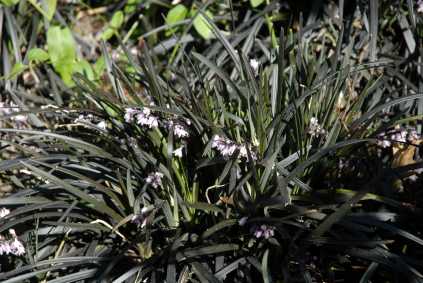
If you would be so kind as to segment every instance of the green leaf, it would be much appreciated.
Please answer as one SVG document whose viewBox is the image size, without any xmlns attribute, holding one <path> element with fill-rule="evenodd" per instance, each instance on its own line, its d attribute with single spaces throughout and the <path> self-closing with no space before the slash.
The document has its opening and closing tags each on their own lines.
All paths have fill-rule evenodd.
<svg viewBox="0 0 423 283">
<path fill-rule="evenodd" d="M 195 29 L 199 34 L 202 38 L 206 39 L 206 40 L 210 38 L 211 31 L 211 27 L 208 25 L 206 20 L 204 16 L 200 14 L 200 15 L 196 17 L 193 23 Z M 210 19 L 213 20 L 213 14 L 211 11 L 207 10 L 205 12 Z M 198 12 L 196 11 L 195 11 L 194 15 Z"/>
<path fill-rule="evenodd" d="M 12 0 L 1 0 L 0 3 L 5 5 L 9 7 L 13 5 L 13 4 Z"/>
<path fill-rule="evenodd" d="M 82 61 L 74 65 L 74 69 L 73 70 L 74 72 L 78 72 L 82 74 L 86 77 L 91 81 L 93 81 L 95 80 L 94 75 L 92 68 L 90 64 L 87 60 L 82 60 Z"/>
<path fill-rule="evenodd" d="M 29 61 L 38 60 L 42 60 L 44 61 L 49 59 L 50 57 L 49 53 L 44 50 L 40 48 L 34 48 L 28 52 L 28 59 Z"/>
<path fill-rule="evenodd" d="M 48 16 L 48 20 L 51 21 L 54 15 L 55 9 L 56 11 L 57 0 L 46 0 L 47 8 L 48 11 L 46 11 Z"/>
<path fill-rule="evenodd" d="M 100 57 L 94 64 L 94 72 L 98 75 L 100 75 L 103 71 L 105 67 L 105 64 L 104 57 Z"/>
<path fill-rule="evenodd" d="M 186 17 L 189 9 L 182 4 L 179 4 L 177 5 L 171 9 L 169 11 L 166 17 L 166 20 L 169 24 L 184 20 Z M 172 33 L 169 28 L 165 28 L 165 36 L 167 37 L 171 35 Z M 177 27 L 172 27 L 173 32 L 175 32 L 179 29 L 178 25 Z"/>
<path fill-rule="evenodd" d="M 22 62 L 18 62 L 16 63 L 15 63 L 10 74 L 7 75 L 8 78 L 10 78 L 12 77 L 21 71 L 26 69 L 30 67 L 26 65 L 25 66 Z M 1 77 L 0 79 L 2 79 L 5 77 Z"/>
<path fill-rule="evenodd" d="M 76 54 L 74 44 L 73 36 L 69 28 L 62 25 L 54 25 L 49 28 L 47 35 L 47 39 L 48 51 L 50 55 L 51 60 L 56 70 L 60 75 L 63 81 L 68 85 L 72 85 L 73 83 L 71 76 L 72 73 L 74 73 L 73 68 L 75 61 Z"/>
<path fill-rule="evenodd" d="M 118 28 L 122 25 L 124 19 L 124 15 L 122 11 L 117 11 L 113 16 L 109 23 L 110 27 L 117 29 Z"/>
<path fill-rule="evenodd" d="M 251 6 L 254 8 L 258 6 L 263 3 L 263 0 L 250 0 Z"/>
<path fill-rule="evenodd" d="M 112 28 L 108 28 L 103 32 L 102 37 L 104 41 L 106 41 L 111 38 L 114 34 L 114 30 Z"/>
<path fill-rule="evenodd" d="M 141 3 L 141 0 L 128 0 L 126 6 L 124 8 L 124 13 L 127 14 L 131 13 L 135 11 L 139 3 Z"/>
</svg>

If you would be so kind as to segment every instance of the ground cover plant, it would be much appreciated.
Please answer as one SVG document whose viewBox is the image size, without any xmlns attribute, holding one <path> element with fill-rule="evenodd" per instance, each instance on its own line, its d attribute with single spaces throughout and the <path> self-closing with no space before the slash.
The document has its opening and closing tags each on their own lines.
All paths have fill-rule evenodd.
<svg viewBox="0 0 423 283">
<path fill-rule="evenodd" d="M 2 50 L 1 159 L 0 166 L 3 196 L 0 200 L 0 281 L 5 282 L 367 282 L 423 282 L 421 222 L 422 197 L 421 174 L 422 162 L 419 155 L 423 101 L 421 32 L 423 3 L 410 1 L 316 1 L 309 7 L 297 1 L 273 1 L 180 3 L 130 1 L 109 3 L 54 1 L 2 1 L 0 13 Z"/>
</svg>

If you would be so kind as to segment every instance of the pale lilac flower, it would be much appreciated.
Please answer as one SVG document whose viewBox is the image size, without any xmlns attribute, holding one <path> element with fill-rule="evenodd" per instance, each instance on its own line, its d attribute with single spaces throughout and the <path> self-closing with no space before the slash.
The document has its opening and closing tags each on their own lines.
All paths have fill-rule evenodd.
<svg viewBox="0 0 423 283">
<path fill-rule="evenodd" d="M 12 113 L 12 109 L 8 107 L 5 107 L 5 102 L 0 102 L 0 116 L 2 116 L 7 115 Z"/>
<path fill-rule="evenodd" d="M 264 224 L 259 227 L 255 224 L 251 227 L 250 232 L 253 233 L 256 238 L 260 238 L 262 236 L 266 239 L 267 239 L 274 235 L 275 226 L 270 226 L 264 225 Z"/>
<path fill-rule="evenodd" d="M 318 138 L 319 135 L 324 135 L 325 131 L 325 129 L 321 129 L 319 125 L 318 129 L 315 130 L 315 134 Z"/>
<path fill-rule="evenodd" d="M 238 158 L 242 158 L 243 157 L 247 158 L 247 163 L 248 161 L 248 156 L 247 149 L 245 145 L 246 144 L 240 144 L 228 139 L 224 142 L 221 137 L 217 135 L 216 134 L 213 138 L 212 143 L 212 148 L 216 148 L 223 156 L 231 156 L 236 149 L 239 148 L 240 150 L 238 157 Z M 257 160 L 257 147 L 249 145 L 250 152 L 252 157 L 253 161 Z"/>
<path fill-rule="evenodd" d="M 130 137 L 128 144 L 130 146 L 134 148 L 138 148 L 138 144 L 136 138 L 132 137 Z"/>
<path fill-rule="evenodd" d="M 7 254 L 5 255 L 12 254 L 19 256 L 25 253 L 25 249 L 23 245 L 18 239 L 18 238 L 14 229 L 9 229 L 9 232 L 12 236 L 12 238 L 8 239 L 0 235 L 0 255 Z"/>
<path fill-rule="evenodd" d="M 324 135 L 326 131 L 322 128 L 321 127 L 318 123 L 318 119 L 314 117 L 311 117 L 310 121 L 310 125 L 308 129 L 306 131 L 307 133 L 313 135 L 311 136 L 316 136 L 318 137 L 320 135 Z"/>
<path fill-rule="evenodd" d="M 94 115 L 90 113 L 91 114 L 83 115 L 85 114 L 80 114 L 78 118 L 78 119 L 83 120 L 90 122 L 92 122 L 93 118 L 94 120 Z"/>
<path fill-rule="evenodd" d="M 146 115 L 143 113 L 138 113 L 137 116 L 137 123 L 142 125 L 146 125 L 148 122 L 148 115 Z"/>
<path fill-rule="evenodd" d="M 255 76 L 257 76 L 259 73 L 259 63 L 258 61 L 254 59 L 250 59 L 250 66 L 252 69 Z"/>
<path fill-rule="evenodd" d="M 416 174 L 414 174 L 410 176 L 409 177 L 408 179 L 410 183 L 413 183 L 417 181 L 418 177 Z"/>
<path fill-rule="evenodd" d="M 264 233 L 263 232 L 263 236 L 266 240 L 267 239 L 271 237 L 274 236 L 274 232 L 275 226 L 270 226 L 262 225 L 261 227 Z"/>
<path fill-rule="evenodd" d="M 107 123 L 104 121 L 102 121 L 98 123 L 97 126 L 105 130 L 106 130 L 107 126 Z"/>
<path fill-rule="evenodd" d="M 175 73 L 171 72 L 170 75 L 170 80 L 173 82 L 177 82 L 178 81 L 177 77 Z"/>
<path fill-rule="evenodd" d="M 120 54 L 117 50 L 113 49 L 111 53 L 112 57 L 113 60 L 116 61 L 119 59 L 120 55 Z"/>
<path fill-rule="evenodd" d="M 136 56 L 138 53 L 137 47 L 133 46 L 135 47 L 127 47 L 132 55 Z"/>
<path fill-rule="evenodd" d="M 318 120 L 314 117 L 313 116 L 310 120 L 310 124 L 313 125 L 314 125 L 318 124 Z"/>
<path fill-rule="evenodd" d="M 127 108 L 126 107 L 125 112 L 124 118 L 127 123 L 130 123 L 133 119 L 133 114 L 135 113 L 136 109 L 132 108 Z"/>
<path fill-rule="evenodd" d="M 419 13 L 423 13 L 423 2 L 422 0 L 418 0 L 417 3 L 418 7 L 417 8 L 417 12 Z"/>
<path fill-rule="evenodd" d="M 384 148 L 389 147 L 391 144 L 391 142 L 387 140 L 381 140 L 377 142 L 377 145 Z"/>
<path fill-rule="evenodd" d="M 279 12 L 281 8 L 281 4 L 278 2 L 277 2 L 274 7 L 272 11 L 272 15 L 276 15 L 280 13 Z"/>
<path fill-rule="evenodd" d="M 155 172 L 150 174 L 149 174 L 147 178 L 146 179 L 146 183 L 151 185 L 155 188 L 156 188 L 161 185 L 162 185 L 162 179 L 164 175 L 165 174 L 163 174 L 159 172 Z"/>
<path fill-rule="evenodd" d="M 20 112 L 21 111 L 18 105 L 13 103 L 12 101 L 11 104 L 12 109 L 10 109 L 14 112 Z"/>
<path fill-rule="evenodd" d="M 419 139 L 419 135 L 417 133 L 415 129 L 410 129 L 408 130 L 407 141 L 412 142 L 415 140 Z"/>
<path fill-rule="evenodd" d="M 25 253 L 25 248 L 21 242 L 15 237 L 14 237 L 12 241 L 11 241 L 9 245 L 12 253 L 18 256 L 19 256 Z"/>
<path fill-rule="evenodd" d="M 141 228 L 144 228 L 146 225 L 147 216 L 148 209 L 147 207 L 143 207 L 139 215 L 134 215 L 131 220 L 132 223 L 141 224 Z"/>
<path fill-rule="evenodd" d="M 391 139 L 394 140 L 398 141 L 399 142 L 406 142 L 405 137 L 406 136 L 402 134 L 402 132 L 400 133 L 396 133 L 395 135 L 391 135 Z"/>
<path fill-rule="evenodd" d="M 156 116 L 150 115 L 148 118 L 147 125 L 149 125 L 149 129 L 150 128 L 158 127 L 158 118 Z"/>
<path fill-rule="evenodd" d="M 183 150 L 184 146 L 182 144 L 181 146 L 177 148 L 177 149 L 173 151 L 174 155 L 178 157 L 182 157 L 183 155 Z"/>
<path fill-rule="evenodd" d="M 188 137 L 189 135 L 189 133 L 180 125 L 175 125 L 174 128 L 174 133 L 177 137 L 181 138 L 182 137 Z"/>
<path fill-rule="evenodd" d="M 210 147 L 214 148 L 218 148 L 221 142 L 221 139 L 219 135 L 215 135 L 213 138 L 212 146 Z"/>
<path fill-rule="evenodd" d="M 18 127 L 18 129 L 27 129 L 27 117 L 23 115 L 16 115 L 18 116 L 11 117 L 11 120 L 16 124 L 14 125 Z"/>
<path fill-rule="evenodd" d="M 236 145 L 231 141 L 229 139 L 226 143 L 226 144 L 225 148 L 221 151 L 221 154 L 224 156 L 231 156 L 235 150 L 236 149 Z"/>
<path fill-rule="evenodd" d="M 2 218 L 9 214 L 10 212 L 11 211 L 5 208 L 3 206 L 0 210 L 0 218 Z"/>
<path fill-rule="evenodd" d="M 244 226 L 248 220 L 249 218 L 250 217 L 246 216 L 242 218 L 238 221 L 240 226 Z"/>
<path fill-rule="evenodd" d="M 10 245 L 9 247 L 9 242 L 7 241 L 1 241 L 0 244 L 0 255 L 6 254 L 7 255 L 11 252 Z"/>
</svg>

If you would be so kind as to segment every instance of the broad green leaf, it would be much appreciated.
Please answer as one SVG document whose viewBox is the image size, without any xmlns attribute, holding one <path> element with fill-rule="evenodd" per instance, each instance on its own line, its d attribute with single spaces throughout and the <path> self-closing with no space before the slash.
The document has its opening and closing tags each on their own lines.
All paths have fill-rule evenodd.
<svg viewBox="0 0 423 283">
<path fill-rule="evenodd" d="M 128 1 L 125 7 L 124 8 L 124 13 L 127 14 L 131 13 L 135 11 L 139 3 L 141 3 L 141 0 L 128 0 Z"/>
<path fill-rule="evenodd" d="M 169 24 L 184 20 L 186 17 L 189 9 L 182 4 L 179 4 L 177 5 L 171 9 L 169 11 L 166 17 L 166 20 Z M 165 36 L 167 37 L 171 35 L 172 33 L 169 28 L 165 28 Z M 179 29 L 178 25 L 177 27 L 172 27 L 173 32 L 175 32 Z"/>
<path fill-rule="evenodd" d="M 263 0 L 250 0 L 250 2 L 253 8 L 254 8 L 258 6 L 263 3 Z"/>
<path fill-rule="evenodd" d="M 56 10 L 57 0 L 46 0 L 47 7 L 48 11 L 46 11 L 48 16 L 48 20 L 51 21 L 53 17 L 55 10 Z"/>
<path fill-rule="evenodd" d="M 105 64 L 104 57 L 100 57 L 94 64 L 94 71 L 97 75 L 101 75 L 101 74 L 103 71 L 105 67 Z"/>
<path fill-rule="evenodd" d="M 13 4 L 12 0 L 0 0 L 0 3 L 5 5 L 6 6 L 10 7 L 10 6 L 14 5 Z"/>
<path fill-rule="evenodd" d="M 199 14 L 195 19 L 193 23 L 195 29 L 203 39 L 209 39 L 210 37 L 211 31 L 211 27 L 208 25 L 206 20 L 203 15 Z M 213 20 L 213 14 L 211 11 L 207 10 L 205 12 L 210 19 Z M 195 11 L 194 15 L 198 12 L 196 11 Z"/>
<path fill-rule="evenodd" d="M 117 11 L 113 16 L 109 23 L 110 27 L 116 28 L 116 29 L 120 27 L 122 24 L 124 19 L 124 15 L 122 11 Z"/>
<path fill-rule="evenodd" d="M 73 72 L 73 66 L 75 63 L 76 52 L 75 51 L 73 36 L 69 28 L 62 25 L 54 25 L 49 28 L 47 35 L 47 39 L 48 51 L 53 65 L 62 78 L 63 81 L 68 85 L 72 85 L 73 82 L 71 76 Z"/>
<path fill-rule="evenodd" d="M 104 41 L 106 41 L 112 37 L 114 33 L 114 30 L 112 28 L 108 28 L 103 32 L 102 37 Z"/>
<path fill-rule="evenodd" d="M 82 74 L 86 77 L 91 81 L 93 81 L 95 80 L 94 75 L 92 68 L 90 64 L 87 60 L 82 60 L 82 61 L 74 65 L 74 72 L 78 72 Z"/>
<path fill-rule="evenodd" d="M 19 62 L 15 63 L 10 74 L 6 76 L 9 78 L 13 77 L 15 75 L 21 71 L 25 70 L 26 69 L 30 67 L 26 65 L 25 66 L 22 62 Z M 1 78 L 0 79 L 5 78 L 3 77 Z"/>
<path fill-rule="evenodd" d="M 42 60 L 44 61 L 49 59 L 50 57 L 49 53 L 44 50 L 40 48 L 34 48 L 28 52 L 28 59 L 29 61 L 38 60 Z"/>
</svg>

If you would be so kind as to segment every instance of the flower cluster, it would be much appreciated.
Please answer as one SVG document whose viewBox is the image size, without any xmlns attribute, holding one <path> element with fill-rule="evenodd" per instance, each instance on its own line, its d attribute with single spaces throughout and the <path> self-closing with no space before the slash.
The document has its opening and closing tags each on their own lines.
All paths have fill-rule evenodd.
<svg viewBox="0 0 423 283">
<path fill-rule="evenodd" d="M 250 228 L 250 232 L 253 233 L 256 238 L 264 237 L 264 239 L 267 239 L 274 235 L 275 226 L 269 226 L 264 224 L 260 226 L 258 226 L 255 224 Z"/>
<path fill-rule="evenodd" d="M 150 109 L 146 108 L 144 108 L 142 112 L 141 112 L 136 115 L 137 123 L 142 125 L 146 125 L 150 127 L 148 128 L 154 128 L 159 126 L 158 121 L 158 117 L 154 114 L 152 113 Z M 155 106 L 154 102 L 151 102 L 150 104 L 151 106 Z"/>
<path fill-rule="evenodd" d="M 321 128 L 322 127 L 318 124 L 318 120 L 314 117 L 313 116 L 310 120 L 310 125 L 308 129 L 306 131 L 307 133 L 312 135 L 313 136 L 317 136 L 322 135 L 325 133 L 325 129 Z"/>
<path fill-rule="evenodd" d="M 228 139 L 223 139 L 218 135 L 213 136 L 212 148 L 215 148 L 220 151 L 220 153 L 224 156 L 231 156 L 237 148 L 241 150 L 240 151 L 238 157 L 239 158 L 243 157 L 247 158 L 247 163 L 248 161 L 248 156 L 247 149 L 245 145 L 246 144 L 241 144 Z M 249 145 L 249 148 L 253 161 L 256 161 L 258 159 L 257 154 L 257 148 L 258 147 Z"/>
<path fill-rule="evenodd" d="M 148 215 L 147 216 L 148 209 L 147 207 L 143 207 L 139 215 L 134 215 L 131 220 L 131 223 L 141 224 L 141 228 L 144 228 L 146 226 L 146 222 Z"/>
<path fill-rule="evenodd" d="M 173 119 L 166 122 L 166 125 L 169 130 L 173 125 L 174 135 L 178 137 L 178 138 L 187 137 L 189 136 L 189 134 L 181 125 L 174 123 Z"/>
<path fill-rule="evenodd" d="M 159 116 L 155 115 L 149 108 L 145 108 L 140 112 L 133 108 L 126 108 L 124 116 L 125 121 L 128 123 L 132 122 L 134 119 L 134 115 L 136 115 L 136 119 L 138 124 L 149 126 L 149 128 L 154 128 L 159 126 Z M 182 138 L 189 136 L 188 130 L 187 132 L 184 127 L 178 123 L 174 123 L 175 119 L 171 119 L 163 123 L 169 129 L 173 128 L 175 137 Z M 149 106 L 155 106 L 155 102 L 151 102 Z M 186 121 L 189 123 L 189 120 Z"/>
<path fill-rule="evenodd" d="M 412 142 L 420 138 L 420 136 L 415 129 L 410 129 L 406 130 L 404 129 L 394 130 L 396 129 L 389 131 L 385 134 L 386 133 L 382 133 L 378 136 L 382 139 L 381 140 L 377 142 L 377 145 L 384 148 L 389 147 L 391 146 L 391 142 L 387 140 L 389 136 L 389 138 L 393 141 L 406 143 L 404 142 Z"/>
<path fill-rule="evenodd" d="M 25 253 L 25 248 L 21 242 L 19 241 L 17 236 L 14 230 L 13 229 L 9 229 L 9 233 L 10 233 L 12 237 L 8 238 L 4 237 L 5 236 L 0 235 L 0 255 L 6 254 L 7 255 L 11 254 L 19 256 Z"/>
<path fill-rule="evenodd" d="M 163 173 L 157 172 L 153 172 L 155 173 L 150 173 L 146 179 L 147 184 L 149 184 L 156 188 L 162 184 L 162 179 L 164 175 Z"/>
<path fill-rule="evenodd" d="M 11 103 L 11 107 L 5 107 L 5 102 L 0 102 L 0 116 L 8 115 L 13 113 L 20 112 L 20 109 L 15 104 Z M 27 117 L 23 115 L 18 115 L 10 118 L 11 121 L 15 123 L 15 126 L 19 129 L 28 129 L 27 126 Z"/>
<path fill-rule="evenodd" d="M 158 116 L 152 113 L 151 109 L 147 108 L 145 108 L 140 112 L 133 108 L 126 108 L 124 118 L 127 123 L 133 122 L 135 113 L 136 115 L 136 123 L 149 126 L 149 128 L 154 128 L 159 126 L 158 120 Z M 155 102 L 151 102 L 149 106 L 155 106 Z"/>
<path fill-rule="evenodd" d="M 90 122 L 92 122 L 94 118 L 94 115 L 90 113 L 86 114 L 82 114 L 82 112 L 78 117 L 79 120 L 84 120 Z"/>
</svg>

